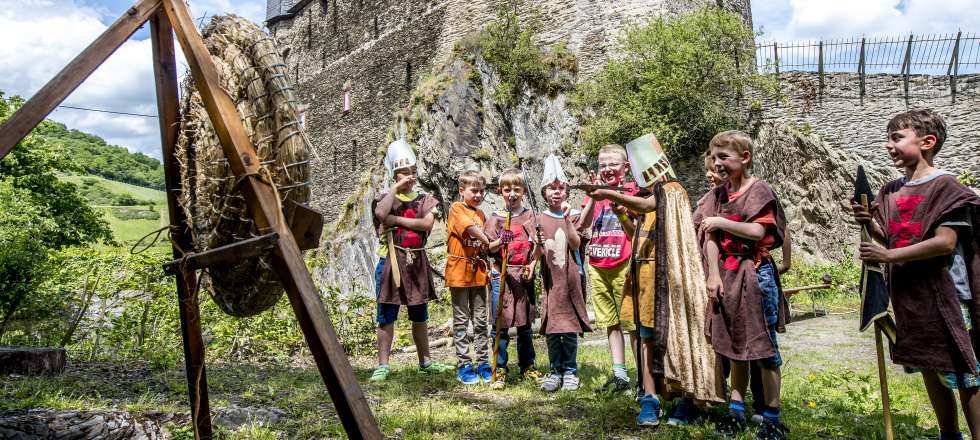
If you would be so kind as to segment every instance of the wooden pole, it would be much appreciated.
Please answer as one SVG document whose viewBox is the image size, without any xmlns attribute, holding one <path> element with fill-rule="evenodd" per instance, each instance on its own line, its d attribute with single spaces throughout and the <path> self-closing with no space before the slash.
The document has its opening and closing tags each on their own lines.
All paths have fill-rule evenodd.
<svg viewBox="0 0 980 440">
<path fill-rule="evenodd" d="M 173 243 L 173 257 L 180 260 L 184 251 L 192 249 L 191 238 L 185 215 L 177 200 L 180 191 L 179 168 L 175 154 L 179 128 L 177 72 L 172 28 L 161 8 L 150 20 L 154 72 L 167 200 Z M 191 268 L 184 267 L 177 273 L 176 282 L 185 365 L 195 439 L 209 439 L 213 436 L 210 413 L 205 363 L 205 347 L 202 336 L 196 274 Z"/>
<path fill-rule="evenodd" d="M 911 55 L 913 40 L 913 35 L 910 34 L 907 44 L 903 61 L 902 71 L 904 90 L 904 94 L 907 107 L 909 103 L 909 83 L 911 63 Z"/>
<path fill-rule="evenodd" d="M 30 132 L 141 26 L 149 19 L 159 7 L 161 0 L 140 0 L 67 65 L 50 81 L 36 93 L 0 127 L 0 159 L 6 156 L 12 148 Z"/>
<path fill-rule="evenodd" d="M 883 343 L 881 335 L 882 331 L 876 321 L 875 328 L 875 334 L 877 357 L 878 371 L 882 400 L 882 405 L 884 424 L 885 428 L 886 440 L 893 440 L 894 438 L 890 409 L 890 401 L 886 371 L 885 366 Z"/>
<path fill-rule="evenodd" d="M 503 244 L 501 252 L 502 260 L 497 303 L 494 324 L 494 334 L 491 364 L 492 362 L 492 376 L 491 383 L 495 382 L 497 378 L 497 358 L 499 351 L 499 344 L 502 331 L 507 331 L 500 328 L 506 282 L 509 253 L 509 244 Z M 512 213 L 509 200 L 503 200 L 506 205 L 507 212 L 504 224 L 503 231 L 510 232 Z"/>
<path fill-rule="evenodd" d="M 295 240 L 280 208 L 280 201 L 275 192 L 267 171 L 263 170 L 231 98 L 220 86 L 218 73 L 183 0 L 163 0 L 164 9 L 176 33 L 213 126 L 233 172 L 240 181 L 254 222 L 260 234 L 275 232 L 280 234 L 272 256 L 272 264 L 287 293 L 292 307 L 341 421 L 349 438 L 383 438 L 381 433 L 331 323 Z"/>
</svg>

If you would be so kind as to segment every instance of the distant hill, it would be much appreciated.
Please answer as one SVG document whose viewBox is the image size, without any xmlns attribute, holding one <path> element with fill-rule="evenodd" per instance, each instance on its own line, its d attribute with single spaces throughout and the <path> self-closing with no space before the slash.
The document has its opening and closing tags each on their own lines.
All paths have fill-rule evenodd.
<svg viewBox="0 0 980 440">
<path fill-rule="evenodd" d="M 38 126 L 38 134 L 50 142 L 61 145 L 69 154 L 72 159 L 88 173 L 112 180 L 160 190 L 164 189 L 163 167 L 159 160 L 141 153 L 133 153 L 122 147 L 109 144 L 101 137 L 73 129 L 69 130 L 63 123 L 48 120 Z"/>
</svg>

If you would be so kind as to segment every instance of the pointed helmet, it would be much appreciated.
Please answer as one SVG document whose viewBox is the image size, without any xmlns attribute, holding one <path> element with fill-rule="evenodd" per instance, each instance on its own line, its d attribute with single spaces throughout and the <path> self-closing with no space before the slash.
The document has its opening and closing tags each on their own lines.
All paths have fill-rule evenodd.
<svg viewBox="0 0 980 440">
<path fill-rule="evenodd" d="M 395 171 L 403 168 L 407 168 L 416 165 L 417 160 L 413 150 L 412 146 L 403 139 L 398 139 L 389 144 L 384 159 L 384 165 L 386 169 L 388 179 L 393 181 Z"/>
<path fill-rule="evenodd" d="M 549 156 L 544 160 L 544 164 L 542 178 L 539 190 L 557 180 L 563 183 L 567 184 L 568 180 L 563 170 L 558 157 L 553 154 L 549 154 Z"/>
<path fill-rule="evenodd" d="M 654 134 L 648 133 L 628 143 L 626 147 L 629 162 L 634 179 L 640 187 L 647 187 L 660 180 L 664 177 L 676 178 L 676 174 L 672 168 L 661 145 Z"/>
</svg>

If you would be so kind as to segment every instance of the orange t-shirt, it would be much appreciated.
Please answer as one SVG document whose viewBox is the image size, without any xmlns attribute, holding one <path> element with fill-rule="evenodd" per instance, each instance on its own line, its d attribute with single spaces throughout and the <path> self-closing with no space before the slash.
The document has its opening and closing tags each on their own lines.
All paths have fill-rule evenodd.
<svg viewBox="0 0 980 440">
<path fill-rule="evenodd" d="M 485 222 L 485 214 L 479 208 L 471 208 L 461 202 L 454 202 L 447 217 L 447 260 L 445 270 L 445 278 L 447 287 L 473 287 L 486 285 L 488 281 L 486 264 L 479 255 L 481 242 L 466 231 L 467 227 L 474 226 L 482 229 Z"/>
</svg>

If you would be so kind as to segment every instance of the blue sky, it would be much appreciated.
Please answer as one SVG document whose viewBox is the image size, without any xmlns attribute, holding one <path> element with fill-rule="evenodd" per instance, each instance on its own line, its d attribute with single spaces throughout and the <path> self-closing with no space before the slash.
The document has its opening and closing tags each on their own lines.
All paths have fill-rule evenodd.
<svg viewBox="0 0 980 440">
<path fill-rule="evenodd" d="M 980 0 L 751 0 L 754 26 L 763 32 L 762 41 L 778 41 L 878 35 L 906 35 L 910 32 L 931 33 L 980 32 Z M 0 89 L 8 95 L 31 96 L 132 4 L 132 0 L 0 0 Z M 149 40 L 146 29 L 141 29 L 64 102 L 69 105 L 151 115 L 156 113 Z M 159 157 L 159 140 L 157 120 L 150 118 L 58 109 L 51 117 L 71 127 L 98 134 L 112 143 Z M 265 0 L 188 0 L 194 18 L 232 12 L 257 22 L 264 20 Z"/>
</svg>

